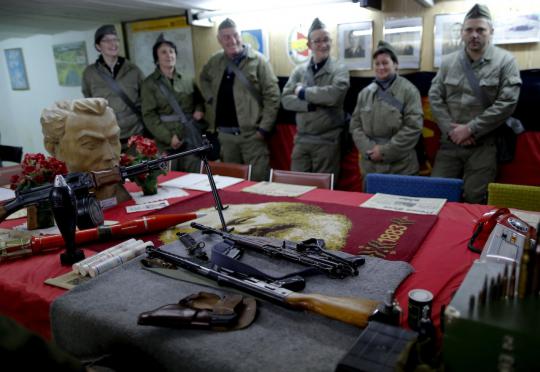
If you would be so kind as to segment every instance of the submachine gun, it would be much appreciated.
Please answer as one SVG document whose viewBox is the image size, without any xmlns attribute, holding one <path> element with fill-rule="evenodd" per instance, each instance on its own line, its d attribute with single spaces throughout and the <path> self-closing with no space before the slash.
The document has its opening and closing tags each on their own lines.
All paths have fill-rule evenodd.
<svg viewBox="0 0 540 372">
<path fill-rule="evenodd" d="M 364 258 L 358 257 L 344 258 L 325 249 L 325 245 L 324 240 L 320 239 L 311 238 L 298 243 L 293 241 L 283 240 L 281 244 L 277 243 L 263 242 L 259 239 L 252 237 L 233 234 L 194 222 L 190 225 L 204 234 L 213 234 L 221 236 L 226 241 L 230 241 L 239 249 L 246 248 L 261 253 L 274 258 L 279 258 L 283 259 L 306 266 L 314 268 L 332 278 L 338 278 L 342 279 L 348 276 L 358 276 L 358 267 L 364 263 Z"/>
</svg>

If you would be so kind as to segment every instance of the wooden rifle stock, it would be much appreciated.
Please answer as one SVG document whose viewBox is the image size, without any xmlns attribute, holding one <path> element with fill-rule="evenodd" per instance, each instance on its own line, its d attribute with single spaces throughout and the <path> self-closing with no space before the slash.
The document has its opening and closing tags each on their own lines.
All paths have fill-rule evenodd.
<svg viewBox="0 0 540 372">
<path fill-rule="evenodd" d="M 380 302 L 372 300 L 352 297 L 336 297 L 317 294 L 305 294 L 293 292 L 284 299 L 291 307 L 309 311 L 333 319 L 363 328 L 367 326 L 369 318 L 379 306 Z"/>
</svg>

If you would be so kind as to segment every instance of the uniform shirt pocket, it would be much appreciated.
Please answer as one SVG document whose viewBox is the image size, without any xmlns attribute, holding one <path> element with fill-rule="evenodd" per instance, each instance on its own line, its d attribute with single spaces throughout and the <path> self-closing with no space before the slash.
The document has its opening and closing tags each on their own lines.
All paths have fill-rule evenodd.
<svg viewBox="0 0 540 372">
<path fill-rule="evenodd" d="M 499 78 L 497 77 L 491 77 L 487 78 L 484 78 L 479 81 L 479 84 L 488 97 L 492 102 L 496 99 L 499 89 Z"/>
</svg>

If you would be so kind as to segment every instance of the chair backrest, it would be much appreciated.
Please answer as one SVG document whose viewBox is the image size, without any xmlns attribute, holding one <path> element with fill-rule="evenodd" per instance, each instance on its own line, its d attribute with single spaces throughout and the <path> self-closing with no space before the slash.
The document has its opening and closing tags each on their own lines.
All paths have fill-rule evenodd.
<svg viewBox="0 0 540 372">
<path fill-rule="evenodd" d="M 459 202 L 461 199 L 463 184 L 463 179 L 433 177 L 387 174 L 369 173 L 366 178 L 366 193 L 382 193 L 405 196 L 422 197 L 444 198 L 450 201 Z"/>
<path fill-rule="evenodd" d="M 274 182 L 290 184 L 310 186 L 316 186 L 317 188 L 333 190 L 334 174 L 330 173 L 314 173 L 271 169 L 270 174 L 270 182 Z"/>
<path fill-rule="evenodd" d="M 2 161 L 7 161 L 17 163 L 21 163 L 22 159 L 23 152 L 23 148 L 21 147 L 4 145 L 0 145 L 0 165 Z"/>
<path fill-rule="evenodd" d="M 22 175 L 22 168 L 20 164 L 16 164 L 16 165 L 7 166 L 3 167 L 0 167 L 0 186 L 2 186 L 10 184 L 11 180 L 11 178 L 15 175 Z"/>
<path fill-rule="evenodd" d="M 233 177 L 240 178 L 247 180 L 251 180 L 251 164 L 247 165 L 243 164 L 232 163 L 220 162 L 209 161 L 210 169 L 211 167 L 212 174 L 217 175 Z M 203 162 L 201 161 L 200 173 L 206 173 Z"/>
<path fill-rule="evenodd" d="M 514 208 L 531 211 L 540 211 L 540 187 L 534 186 L 494 183 L 490 183 L 488 186 L 488 204 L 499 207 Z"/>
</svg>

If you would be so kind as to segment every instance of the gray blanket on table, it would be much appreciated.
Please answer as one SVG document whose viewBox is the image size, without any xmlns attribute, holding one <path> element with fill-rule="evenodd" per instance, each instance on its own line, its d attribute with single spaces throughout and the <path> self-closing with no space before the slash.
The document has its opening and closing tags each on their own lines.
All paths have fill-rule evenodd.
<svg viewBox="0 0 540 372">
<path fill-rule="evenodd" d="M 339 361 L 354 343 L 361 332 L 359 328 L 315 314 L 291 310 L 259 300 L 258 315 L 254 323 L 246 329 L 228 332 L 215 332 L 203 330 L 174 329 L 137 325 L 138 314 L 167 304 L 176 303 L 185 296 L 202 291 L 221 293 L 221 289 L 208 289 L 200 285 L 177 280 L 142 269 L 139 258 L 125 264 L 73 289 L 53 302 L 51 309 L 51 325 L 55 341 L 62 347 L 79 358 L 90 358 L 106 354 L 117 354 L 126 360 L 143 360 L 152 366 L 152 370 L 213 371 L 333 371 Z M 384 301 L 389 290 L 394 290 L 414 269 L 405 262 L 388 261 L 372 257 L 365 257 L 366 261 L 358 276 L 344 279 L 331 279 L 323 275 L 308 277 L 305 292 L 318 293 L 334 296 L 352 296 Z M 242 260 L 269 273 L 285 273 L 299 270 L 298 265 L 273 260 L 253 254 L 245 254 Z M 183 249 L 179 242 L 166 248 L 178 254 Z"/>
</svg>

